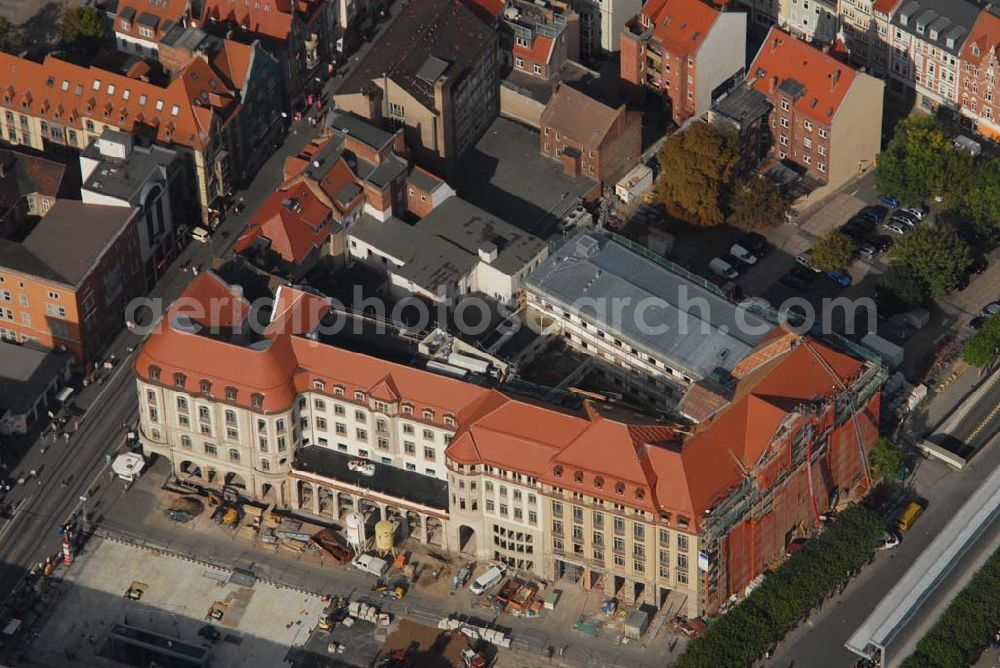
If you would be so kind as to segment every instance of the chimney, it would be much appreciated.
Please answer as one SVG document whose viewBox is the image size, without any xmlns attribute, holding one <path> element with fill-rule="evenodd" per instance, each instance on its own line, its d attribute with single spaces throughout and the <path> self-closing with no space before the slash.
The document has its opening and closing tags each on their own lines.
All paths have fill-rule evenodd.
<svg viewBox="0 0 1000 668">
<path fill-rule="evenodd" d="M 771 47 L 771 52 L 772 54 L 776 52 L 778 47 L 780 44 L 780 39 L 776 37 L 772 40 Z"/>
<path fill-rule="evenodd" d="M 839 69 L 834 71 L 831 75 L 831 90 L 834 90 L 840 79 L 841 72 Z"/>
<path fill-rule="evenodd" d="M 769 92 L 774 93 L 777 87 L 778 83 L 778 76 L 772 76 L 769 83 Z"/>
<path fill-rule="evenodd" d="M 482 241 L 479 245 L 478 250 L 479 259 L 487 264 L 490 264 L 498 258 L 498 248 L 494 243 L 487 241 Z"/>
</svg>

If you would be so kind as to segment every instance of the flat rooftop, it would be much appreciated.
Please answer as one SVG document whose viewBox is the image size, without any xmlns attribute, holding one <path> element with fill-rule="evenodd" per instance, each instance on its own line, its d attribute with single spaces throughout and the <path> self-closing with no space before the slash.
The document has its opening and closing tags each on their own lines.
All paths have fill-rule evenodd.
<svg viewBox="0 0 1000 668">
<path fill-rule="evenodd" d="M 96 141 L 90 144 L 81 154 L 85 159 L 95 160 L 98 164 L 83 185 L 83 189 L 122 200 L 129 200 L 139 189 L 158 169 L 167 167 L 178 156 L 175 151 L 154 144 L 148 147 L 133 146 L 124 160 L 102 155 Z"/>
<path fill-rule="evenodd" d="M 19 345 L 0 340 L 0 416 L 6 410 L 10 410 L 15 414 L 23 414 L 46 389 L 51 382 L 67 365 L 72 360 L 68 354 L 53 350 L 49 351 L 36 348 L 29 345 Z"/>
<path fill-rule="evenodd" d="M 545 239 L 558 229 L 562 218 L 582 200 L 599 188 L 597 181 L 581 176 L 573 177 L 565 174 L 560 164 L 540 155 L 540 133 L 506 118 L 497 118 L 474 147 L 468 150 L 460 159 L 453 184 L 462 198 L 525 231 Z"/>
<path fill-rule="evenodd" d="M 631 346 L 647 353 L 695 380 L 705 377 L 718 368 L 729 370 L 742 359 L 775 327 L 752 313 L 741 310 L 704 280 L 653 256 L 627 247 L 619 238 L 595 232 L 578 233 L 555 251 L 551 257 L 525 279 L 528 290 L 595 324 L 601 329 Z"/>
<path fill-rule="evenodd" d="M 325 605 L 318 597 L 257 582 L 250 588 L 229 582 L 230 572 L 124 544 L 95 538 L 66 574 L 62 593 L 30 654 L 41 665 L 67 665 L 67 656 L 73 656 L 72 665 L 103 666 L 121 665 L 99 656 L 114 626 L 129 628 L 125 635 L 174 638 L 187 646 L 202 647 L 207 642 L 197 634 L 207 624 L 205 617 L 214 603 L 224 603 L 227 609 L 221 620 L 211 624 L 223 637 L 210 647 L 212 665 L 251 668 L 272 668 L 281 664 L 290 647 L 304 643 Z M 127 600 L 123 595 L 135 581 L 147 586 L 140 601 Z M 97 641 L 92 645 L 88 639 L 92 635 Z"/>
<path fill-rule="evenodd" d="M 357 458 L 324 446 L 310 445 L 299 448 L 296 452 L 294 469 L 337 480 L 428 507 L 443 510 L 448 510 L 448 487 L 446 481 L 375 462 L 375 475 L 368 476 L 352 471 L 348 467 L 348 463 Z"/>
</svg>

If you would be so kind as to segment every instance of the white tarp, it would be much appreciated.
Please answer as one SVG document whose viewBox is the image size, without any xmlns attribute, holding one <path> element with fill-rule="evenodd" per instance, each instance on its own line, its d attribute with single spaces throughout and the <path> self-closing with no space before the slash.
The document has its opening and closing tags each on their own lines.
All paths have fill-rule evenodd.
<svg viewBox="0 0 1000 668">
<path fill-rule="evenodd" d="M 138 478 L 145 465 L 143 458 L 139 455 L 134 453 L 125 453 L 118 456 L 112 463 L 112 471 L 120 478 L 132 482 Z"/>
</svg>

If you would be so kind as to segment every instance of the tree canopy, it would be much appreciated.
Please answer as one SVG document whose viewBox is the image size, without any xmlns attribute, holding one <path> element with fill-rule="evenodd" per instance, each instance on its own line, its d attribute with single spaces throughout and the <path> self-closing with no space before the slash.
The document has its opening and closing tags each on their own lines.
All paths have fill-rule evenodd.
<svg viewBox="0 0 1000 668">
<path fill-rule="evenodd" d="M 876 182 L 880 192 L 895 197 L 904 203 L 917 203 L 926 201 L 935 195 L 941 195 L 947 182 L 946 175 L 952 148 L 948 138 L 933 118 L 928 116 L 912 116 L 902 120 L 897 124 L 893 137 L 885 151 L 879 155 Z"/>
<path fill-rule="evenodd" d="M 989 318 L 980 330 L 966 341 L 963 351 L 963 359 L 972 366 L 981 367 L 987 366 L 995 360 L 1000 350 L 1000 313 Z"/>
<path fill-rule="evenodd" d="M 856 249 L 855 242 L 849 237 L 835 230 L 821 239 L 813 246 L 810 259 L 814 266 L 823 271 L 841 270 L 848 266 Z"/>
<path fill-rule="evenodd" d="M 779 225 L 784 222 L 790 208 L 790 204 L 774 181 L 761 177 L 753 177 L 737 183 L 732 193 L 730 223 L 737 227 L 748 230 L 758 230 Z"/>
<path fill-rule="evenodd" d="M 22 50 L 27 44 L 27 39 L 23 32 L 19 28 L 15 26 L 5 17 L 0 17 L 0 51 L 10 53 L 16 53 Z"/>
<path fill-rule="evenodd" d="M 901 308 L 889 310 L 905 310 L 910 307 L 923 306 L 929 298 L 929 290 L 925 283 L 917 276 L 909 265 L 896 261 L 891 261 L 886 269 L 879 277 L 878 289 L 894 303 L 889 303 L 890 307 L 897 306 Z"/>
<path fill-rule="evenodd" d="M 871 453 L 870 458 L 871 468 L 885 478 L 897 478 L 903 471 L 904 458 L 902 449 L 888 438 L 882 437 L 876 443 Z"/>
<path fill-rule="evenodd" d="M 61 40 L 67 44 L 91 45 L 103 39 L 105 35 L 105 26 L 96 10 L 92 7 L 86 6 L 67 6 L 60 16 L 58 23 L 58 29 Z"/>
<path fill-rule="evenodd" d="M 662 170 L 658 190 L 669 214 L 679 220 L 696 226 L 712 226 L 722 223 L 725 219 L 731 185 L 739 160 L 738 148 L 735 142 L 704 123 L 695 123 L 683 132 L 679 132 L 667 139 L 657 156 Z"/>
<path fill-rule="evenodd" d="M 931 295 L 936 297 L 946 295 L 958 288 L 961 283 L 968 268 L 974 259 L 972 251 L 951 227 L 922 224 L 899 240 L 892 251 L 891 256 L 894 261 L 907 265 L 918 279 L 926 285 Z"/>
<path fill-rule="evenodd" d="M 994 158 L 976 167 L 971 176 L 968 188 L 964 193 L 962 205 L 962 211 L 976 224 L 976 228 L 985 231 L 992 231 L 993 236 L 1000 232 L 1000 159 Z"/>
</svg>

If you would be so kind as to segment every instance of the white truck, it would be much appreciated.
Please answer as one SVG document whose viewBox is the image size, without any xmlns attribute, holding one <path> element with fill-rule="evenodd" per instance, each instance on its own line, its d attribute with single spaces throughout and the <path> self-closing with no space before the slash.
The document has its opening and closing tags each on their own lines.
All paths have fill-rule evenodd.
<svg viewBox="0 0 1000 668">
<path fill-rule="evenodd" d="M 355 567 L 364 572 L 369 573 L 377 577 L 381 577 L 389 570 L 389 563 L 381 558 L 366 554 L 359 554 L 353 558 L 351 562 Z"/>
<path fill-rule="evenodd" d="M 470 591 L 475 595 L 480 595 L 487 589 L 499 582 L 503 578 L 507 571 L 507 565 L 498 563 L 493 565 L 485 572 L 475 579 L 470 586 Z"/>
</svg>

